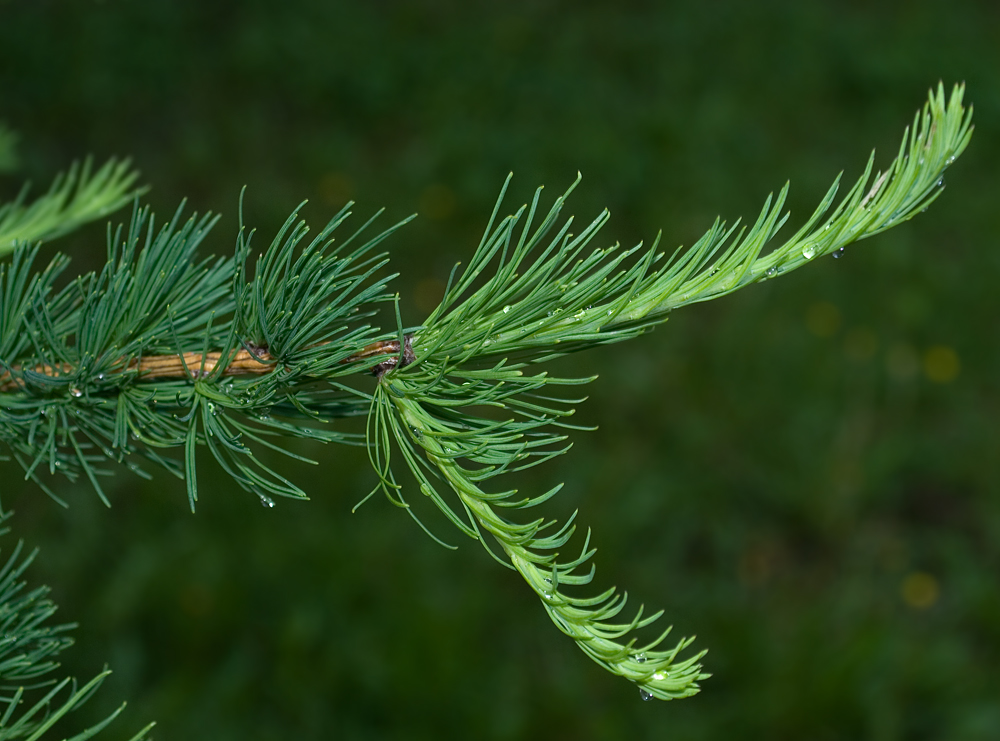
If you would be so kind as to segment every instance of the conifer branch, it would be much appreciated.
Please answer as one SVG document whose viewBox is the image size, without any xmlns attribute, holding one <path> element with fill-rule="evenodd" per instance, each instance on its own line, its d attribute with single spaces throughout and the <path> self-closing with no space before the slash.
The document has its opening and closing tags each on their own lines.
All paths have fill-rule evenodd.
<svg viewBox="0 0 1000 741">
<path fill-rule="evenodd" d="M 93 695 L 110 672 L 106 669 L 81 686 L 73 677 L 58 680 L 45 678 L 60 666 L 54 658 L 74 642 L 66 633 L 76 626 L 70 624 L 52 625 L 50 621 L 57 608 L 46 596 L 49 590 L 45 586 L 26 591 L 27 584 L 21 578 L 37 554 L 37 550 L 22 558 L 23 542 L 19 542 L 0 570 L 0 723 L 0 740 L 20 738 L 39 739 L 68 713 L 79 707 Z M 80 741 L 94 737 L 118 717 L 125 707 L 124 703 L 101 721 L 71 738 Z M 150 724 L 132 737 L 132 741 L 144 739 L 155 724 Z M 11 513 L 0 514 L 0 523 L 6 523 Z M 5 527 L 0 530 L 1 536 L 10 530 Z"/>
<path fill-rule="evenodd" d="M 497 222 L 503 192 L 478 249 L 461 277 L 454 270 L 443 299 L 413 338 L 416 362 L 385 375 L 375 399 L 382 412 L 370 416 L 377 428 L 369 437 L 384 493 L 398 506 L 407 506 L 389 465 L 389 442 L 395 443 L 423 492 L 465 534 L 484 541 L 483 530 L 496 540 L 509 561 L 541 599 L 553 622 L 598 664 L 638 685 L 643 699 L 685 697 L 698 691 L 703 653 L 677 661 L 692 639 L 682 639 L 671 650 L 657 651 L 669 628 L 655 642 L 639 646 L 635 631 L 652 623 L 661 613 L 644 618 L 642 606 L 630 622 L 612 623 L 626 603 L 613 589 L 586 598 L 560 590 L 589 584 L 595 572 L 575 573 L 593 555 L 588 536 L 579 557 L 560 563 L 557 550 L 566 545 L 575 530 L 571 520 L 552 533 L 557 524 L 541 518 L 522 524 L 497 514 L 497 508 L 530 509 L 554 495 L 559 487 L 534 498 L 518 498 L 516 489 L 487 494 L 478 484 L 510 471 L 523 469 L 565 452 L 567 420 L 576 401 L 542 395 L 550 387 L 586 384 L 591 378 L 556 378 L 530 368 L 573 351 L 629 339 L 665 321 L 674 308 L 724 295 L 744 286 L 777 276 L 911 218 L 941 194 L 944 172 L 966 148 L 971 134 L 971 110 L 963 110 L 960 85 L 947 102 L 941 85 L 902 139 L 897 159 L 872 182 L 873 153 L 862 176 L 834 208 L 840 175 L 809 219 L 795 234 L 765 256 L 761 253 L 789 217 L 781 212 L 788 190 L 787 183 L 776 199 L 769 196 L 756 222 L 747 230 L 717 222 L 694 246 L 665 260 L 656 240 L 644 253 L 639 246 L 616 255 L 617 247 L 583 252 L 609 218 L 606 211 L 573 236 L 571 218 L 559 226 L 557 220 L 568 193 L 560 197 L 535 227 L 541 189 L 529 205 Z M 449 505 L 435 479 L 457 495 L 461 509 Z M 492 417 L 480 416 L 479 409 L 493 407 Z M 638 258 L 626 269 L 622 264 L 634 254 Z"/>
<path fill-rule="evenodd" d="M 120 362 L 123 370 L 135 373 L 135 378 L 144 381 L 164 379 L 197 378 L 212 375 L 223 359 L 222 352 L 209 352 L 205 353 L 187 352 L 180 355 L 154 355 Z M 276 358 L 265 348 L 240 349 L 228 359 L 221 371 L 221 376 L 261 375 L 275 371 Z M 341 361 L 346 364 L 388 356 L 393 357 L 399 354 L 399 342 L 395 340 L 384 340 L 374 342 Z M 43 375 L 55 378 L 74 375 L 76 368 L 67 362 L 53 365 L 37 365 L 30 371 L 36 375 Z M 23 369 L 19 366 L 13 366 L 10 372 L 0 373 L 0 391 L 10 391 L 18 388 L 16 377 Z M 380 376 L 380 365 L 372 366 L 373 375 Z"/>
<path fill-rule="evenodd" d="M 403 224 L 363 238 L 374 217 L 339 245 L 332 240 L 349 217 L 349 204 L 307 244 L 307 225 L 293 213 L 247 276 L 253 234 L 240 227 L 234 257 L 198 260 L 196 251 L 215 222 L 211 215 L 182 222 L 183 203 L 171 221 L 157 230 L 147 208 L 135 208 L 129 228 L 110 232 L 105 270 L 56 287 L 67 260 L 57 255 L 42 272 L 33 269 L 38 247 L 19 245 L 9 266 L 0 267 L 0 437 L 29 477 L 55 497 L 41 473 L 85 476 L 106 503 L 99 479 L 115 461 L 147 477 L 136 458 L 163 466 L 186 481 L 190 508 L 197 502 L 196 449 L 205 446 L 236 483 L 273 507 L 272 495 L 305 498 L 307 493 L 264 464 L 252 451 L 264 447 L 305 461 L 278 443 L 296 436 L 367 447 L 381 492 L 421 524 L 391 464 L 396 450 L 423 493 L 453 525 L 523 577 L 559 628 L 599 665 L 637 684 L 644 699 L 685 697 L 698 691 L 703 652 L 681 658 L 691 638 L 661 650 L 668 631 L 648 643 L 636 635 L 660 614 L 619 619 L 627 600 L 611 589 L 591 597 L 578 593 L 594 576 L 588 537 L 577 558 L 560 558 L 576 527 L 538 518 L 523 524 L 500 513 L 540 506 L 561 487 L 528 497 L 489 482 L 566 453 L 574 406 L 584 400 L 563 397 L 561 387 L 583 385 L 593 378 L 555 378 L 539 367 L 555 357 L 637 336 L 664 322 L 673 310 L 778 276 L 909 219 L 941 195 L 944 172 L 964 150 L 971 136 L 971 109 L 963 109 L 961 85 L 947 99 L 941 85 L 904 135 L 897 156 L 884 173 L 873 175 L 873 155 L 861 176 L 835 206 L 839 175 L 804 226 L 767 253 L 786 220 L 787 183 L 749 228 L 717 221 L 691 248 L 664 255 L 657 246 L 587 250 L 609 218 L 606 211 L 573 235 L 572 220 L 558 221 L 571 187 L 541 216 L 541 191 L 516 213 L 498 219 L 506 186 L 467 269 L 453 271 L 441 303 L 419 327 L 404 327 L 378 245 Z M 369 323 L 380 303 L 395 306 L 395 328 L 387 333 Z M 366 435 L 336 430 L 337 418 L 366 415 Z M 372 386 L 358 374 L 374 373 L 379 380 Z"/>
<path fill-rule="evenodd" d="M 33 242 L 52 239 L 70 232 L 84 224 L 103 217 L 119 209 L 146 190 L 133 187 L 140 174 L 131 167 L 130 161 L 110 159 L 96 172 L 92 172 L 92 161 L 88 157 L 81 166 L 75 162 L 66 173 L 60 173 L 45 194 L 26 206 L 28 184 L 21 190 L 15 201 L 0 206 L 0 257 L 11 252 L 19 242 Z M 3 150 L 3 131 L 0 131 L 0 154 Z"/>
</svg>

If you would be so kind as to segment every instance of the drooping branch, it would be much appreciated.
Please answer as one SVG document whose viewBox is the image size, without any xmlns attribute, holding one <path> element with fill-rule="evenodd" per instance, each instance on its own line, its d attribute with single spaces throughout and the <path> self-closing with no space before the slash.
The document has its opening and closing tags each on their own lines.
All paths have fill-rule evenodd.
<svg viewBox="0 0 1000 741">
<path fill-rule="evenodd" d="M 640 608 L 631 620 L 618 621 L 626 599 L 614 590 L 580 595 L 577 588 L 590 585 L 594 574 L 589 534 L 577 558 L 559 556 L 573 535 L 575 514 L 561 525 L 538 516 L 525 521 L 510 515 L 535 507 L 557 493 L 559 486 L 531 498 L 503 486 L 484 486 L 485 482 L 566 453 L 568 421 L 577 402 L 552 393 L 560 386 L 585 384 L 591 378 L 559 378 L 537 367 L 551 359 L 591 347 L 627 340 L 660 324 L 677 308 L 717 297 L 796 269 L 823 255 L 839 255 L 846 247 L 918 215 L 943 192 L 943 172 L 962 154 L 971 136 L 971 109 L 963 108 L 961 85 L 948 100 L 941 85 L 904 134 L 896 157 L 884 173 L 875 173 L 872 155 L 863 173 L 838 204 L 839 175 L 807 222 L 777 247 L 765 252 L 790 215 L 783 212 L 788 186 L 767 201 L 755 223 L 744 229 L 718 222 L 690 248 L 666 257 L 655 242 L 649 249 L 588 248 L 607 219 L 606 211 L 574 235 L 571 217 L 559 227 L 558 218 L 566 196 L 561 196 L 538 222 L 540 194 L 513 214 L 499 219 L 500 200 L 478 248 L 462 274 L 454 270 L 442 300 L 413 340 L 419 360 L 401 371 L 387 374 L 378 388 L 369 418 L 369 454 L 385 495 L 417 519 L 389 463 L 392 450 L 398 450 L 424 496 L 464 533 L 479 540 L 498 561 L 515 569 L 539 597 L 553 622 L 599 665 L 637 685 L 642 699 L 686 697 L 698 692 L 703 652 L 680 658 L 690 639 L 657 651 L 667 632 L 648 643 L 635 632 L 657 619 Z"/>
</svg>

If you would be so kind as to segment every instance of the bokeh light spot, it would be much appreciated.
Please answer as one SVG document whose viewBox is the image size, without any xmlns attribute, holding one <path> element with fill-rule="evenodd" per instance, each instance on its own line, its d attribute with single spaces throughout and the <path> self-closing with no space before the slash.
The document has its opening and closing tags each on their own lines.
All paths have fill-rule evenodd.
<svg viewBox="0 0 1000 741">
<path fill-rule="evenodd" d="M 886 370 L 892 380 L 899 382 L 911 380 L 917 375 L 920 369 L 920 361 L 917 353 L 912 346 L 904 342 L 895 342 L 886 350 L 885 361 Z"/>
<path fill-rule="evenodd" d="M 838 331 L 841 325 L 841 315 L 839 309 L 833 304 L 827 301 L 820 301 L 810 305 L 806 313 L 806 325 L 810 332 L 816 336 L 824 338 L 831 337 Z"/>
<path fill-rule="evenodd" d="M 901 596 L 906 604 L 915 609 L 926 609 L 934 605 L 938 600 L 940 593 L 939 583 L 935 577 L 925 572 L 912 572 L 903 579 L 901 586 Z"/>
<path fill-rule="evenodd" d="M 948 383 L 953 381 L 957 376 L 960 370 L 960 362 L 957 354 L 952 347 L 943 345 L 936 345 L 929 348 L 926 352 L 923 359 L 923 366 L 925 374 L 929 380 L 938 383 Z"/>
</svg>

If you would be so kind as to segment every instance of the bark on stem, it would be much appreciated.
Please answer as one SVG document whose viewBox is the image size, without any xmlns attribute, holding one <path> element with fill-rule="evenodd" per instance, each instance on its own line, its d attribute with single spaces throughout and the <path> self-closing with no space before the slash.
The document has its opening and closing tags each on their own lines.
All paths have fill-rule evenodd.
<svg viewBox="0 0 1000 741">
<path fill-rule="evenodd" d="M 121 370 L 138 372 L 138 378 L 143 381 L 172 378 L 201 377 L 212 373 L 222 359 L 222 352 L 197 353 L 189 352 L 182 355 L 154 355 L 131 361 Z M 246 349 L 237 350 L 230 362 L 222 372 L 223 376 L 262 375 L 272 372 L 279 364 L 266 348 L 258 348 L 252 352 Z M 344 364 L 375 357 L 386 357 L 370 370 L 378 377 L 397 364 L 400 352 L 399 340 L 375 341 L 340 362 Z M 52 377 L 71 375 L 76 371 L 75 366 L 67 362 L 48 365 L 40 364 L 31 369 L 36 373 Z M 0 373 L 0 393 L 22 388 L 23 382 L 14 375 L 23 370 L 20 366 L 14 366 L 11 372 Z M 403 365 L 415 360 L 411 347 L 411 335 L 405 335 Z"/>
</svg>

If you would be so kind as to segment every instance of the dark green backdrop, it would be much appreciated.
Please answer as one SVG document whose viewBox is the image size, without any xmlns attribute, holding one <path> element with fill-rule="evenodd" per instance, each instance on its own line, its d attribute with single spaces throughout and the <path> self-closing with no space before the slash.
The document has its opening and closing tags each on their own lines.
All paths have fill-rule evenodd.
<svg viewBox="0 0 1000 741">
<path fill-rule="evenodd" d="M 1 183 L 8 196 L 24 177 L 42 183 L 79 154 L 131 154 L 153 188 L 148 200 L 164 215 L 185 195 L 193 208 L 223 212 L 210 248 L 233 249 L 238 188 L 248 185 L 247 218 L 268 236 L 302 197 L 315 224 L 351 196 L 364 214 L 386 204 L 390 218 L 423 214 L 390 243 L 407 323 L 418 323 L 453 261 L 469 256 L 506 172 L 513 170 L 518 203 L 540 182 L 555 193 L 584 172 L 570 211 L 588 218 L 607 205 L 613 217 L 601 240 L 632 244 L 664 230 L 666 245 L 692 242 L 715 217 L 755 216 L 766 194 L 791 178 L 793 218 L 803 219 L 841 167 L 855 178 L 873 145 L 888 159 L 930 85 L 966 80 L 978 131 L 930 213 L 832 259 L 710 305 L 691 307 L 641 340 L 568 359 L 565 368 L 601 374 L 579 416 L 601 430 L 578 436 L 575 450 L 522 483 L 532 492 L 567 481 L 551 511 L 595 526 L 599 583 L 624 586 L 710 650 L 703 694 L 678 703 L 642 703 L 633 686 L 608 676 L 559 635 L 527 588 L 470 542 L 453 554 L 431 543 L 400 511 L 377 499 L 352 516 L 349 508 L 375 481 L 359 451 L 320 448 L 318 468 L 288 467 L 314 499 L 266 509 L 213 471 L 207 459 L 200 512 L 190 516 L 182 483 L 162 476 L 150 485 L 124 473 L 109 487 L 114 507 L 107 511 L 85 487 L 67 487 L 65 512 L 3 466 L 3 505 L 16 510 L 15 533 L 44 549 L 32 575 L 52 585 L 64 618 L 82 623 L 64 667 L 90 676 L 107 660 L 116 672 L 84 715 L 128 699 L 127 729 L 156 718 L 158 739 L 558 739 L 983 740 L 1000 738 L 1000 482 L 998 371 L 1000 12 L 995 2 L 800 3 L 366 2 L 0 2 L 0 116 L 22 133 L 22 170 Z M 61 242 L 82 270 L 103 255 L 103 225 Z"/>
</svg>

